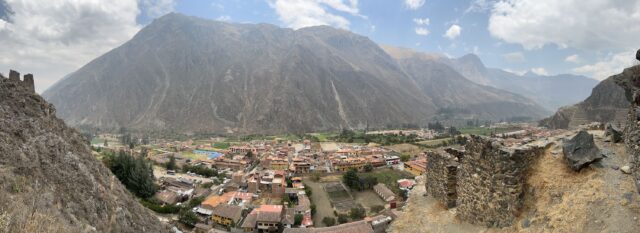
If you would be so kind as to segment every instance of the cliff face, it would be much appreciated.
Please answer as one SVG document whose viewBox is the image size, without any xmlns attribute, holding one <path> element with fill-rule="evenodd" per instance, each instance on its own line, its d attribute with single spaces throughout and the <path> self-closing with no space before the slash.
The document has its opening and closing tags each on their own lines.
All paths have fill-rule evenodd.
<svg viewBox="0 0 640 233">
<path fill-rule="evenodd" d="M 591 95 L 583 101 L 575 105 L 561 108 L 552 116 L 541 121 L 540 124 L 549 128 L 560 129 L 575 128 L 582 124 L 590 123 L 595 121 L 600 122 L 611 122 L 617 125 L 623 125 L 626 121 L 626 116 L 628 108 L 630 104 L 626 97 L 624 89 L 616 83 L 621 79 L 624 79 L 624 75 L 616 75 L 606 79 L 598 84 L 592 91 Z"/>
<path fill-rule="evenodd" d="M 66 126 L 64 122 L 56 117 L 54 107 L 18 80 L 0 78 L 0 232 L 164 232 L 169 231 L 148 210 L 141 206 L 101 162 L 92 155 L 85 139 L 74 130 Z"/>
</svg>

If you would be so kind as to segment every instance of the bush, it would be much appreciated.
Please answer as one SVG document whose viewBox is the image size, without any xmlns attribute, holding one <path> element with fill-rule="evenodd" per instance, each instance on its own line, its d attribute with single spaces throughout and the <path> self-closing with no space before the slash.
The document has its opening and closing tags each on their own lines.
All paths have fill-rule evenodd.
<svg viewBox="0 0 640 233">
<path fill-rule="evenodd" d="M 214 184 L 213 182 L 205 182 L 207 183 L 202 183 L 200 186 L 203 188 L 207 189 L 211 188 Z"/>
<path fill-rule="evenodd" d="M 166 214 L 173 214 L 177 213 L 182 209 L 178 206 L 174 205 L 163 205 L 159 204 L 156 200 L 150 199 L 142 199 L 141 198 L 140 203 L 147 208 L 157 213 Z"/>
<path fill-rule="evenodd" d="M 218 176 L 218 172 L 215 169 L 209 168 L 203 165 L 192 166 L 187 164 L 184 164 L 183 167 L 183 172 L 191 172 L 196 174 L 201 175 L 205 177 L 213 177 Z"/>
<path fill-rule="evenodd" d="M 185 209 L 187 208 L 183 209 L 179 212 L 178 217 L 179 221 L 185 224 L 191 226 L 195 226 L 197 222 L 198 224 L 199 219 L 195 213 L 194 213 L 189 209 Z"/>
<path fill-rule="evenodd" d="M 303 219 L 303 215 L 301 214 L 295 214 L 294 219 L 294 224 L 295 226 L 299 226 L 301 223 Z"/>
<path fill-rule="evenodd" d="M 348 222 L 348 216 L 344 215 L 345 214 L 340 214 L 337 219 L 340 224 L 343 224 Z"/>
<path fill-rule="evenodd" d="M 331 226 L 335 225 L 336 220 L 334 219 L 336 218 L 330 217 L 324 217 L 322 220 L 323 223 L 327 226 Z"/>
<path fill-rule="evenodd" d="M 364 218 L 365 216 L 365 210 L 361 208 L 352 208 L 350 211 L 350 215 L 351 219 L 355 220 L 359 220 Z"/>
</svg>

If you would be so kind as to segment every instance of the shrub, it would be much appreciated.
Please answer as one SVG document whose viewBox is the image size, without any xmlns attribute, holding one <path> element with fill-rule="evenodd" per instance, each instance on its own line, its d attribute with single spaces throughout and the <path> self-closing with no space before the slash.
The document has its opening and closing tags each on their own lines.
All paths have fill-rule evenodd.
<svg viewBox="0 0 640 233">
<path fill-rule="evenodd" d="M 336 218 L 330 217 L 324 217 L 322 220 L 323 223 L 327 226 L 331 226 L 335 225 L 336 220 L 334 219 Z"/>
</svg>

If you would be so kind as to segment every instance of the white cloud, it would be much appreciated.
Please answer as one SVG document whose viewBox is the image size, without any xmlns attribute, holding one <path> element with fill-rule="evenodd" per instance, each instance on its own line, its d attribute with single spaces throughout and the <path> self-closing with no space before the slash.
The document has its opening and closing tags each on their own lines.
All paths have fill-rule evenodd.
<svg viewBox="0 0 640 233">
<path fill-rule="evenodd" d="M 578 55 L 576 54 L 572 54 L 574 55 L 567 56 L 565 59 L 566 62 L 575 63 L 580 63 L 580 59 Z"/>
<path fill-rule="evenodd" d="M 426 36 L 430 33 L 428 30 L 428 29 L 421 27 L 416 27 L 415 30 L 415 32 L 417 35 Z"/>
<path fill-rule="evenodd" d="M 638 45 L 638 38 L 640 38 L 640 1 L 582 0 L 502 0 L 494 4 L 490 15 L 488 28 L 492 36 L 510 43 L 520 44 L 527 49 L 536 49 L 548 44 L 553 44 L 563 48 L 570 47 L 588 50 L 628 49 Z"/>
<path fill-rule="evenodd" d="M 103 1 L 75 1 L 51 0 L 34 2 L 25 0 L 9 0 L 8 3 L 14 12 L 12 24 L 0 20 L 0 43 L 4 49 L 0 49 L 0 66 L 4 69 L 15 69 L 22 73 L 33 73 L 37 91 L 42 91 L 64 76 L 76 70 L 86 63 L 130 39 L 142 27 L 136 22 L 136 18 L 141 12 L 138 2 L 125 0 Z M 152 14 L 157 14 L 160 10 L 154 9 Z M 5 74 L 9 70 L 0 70 Z"/>
<path fill-rule="evenodd" d="M 429 25 L 430 23 L 430 19 L 428 18 L 415 18 L 412 20 L 416 23 L 414 24 L 421 25 Z"/>
<path fill-rule="evenodd" d="M 406 7 L 410 9 L 415 10 L 423 6 L 425 2 L 425 0 L 405 0 L 404 3 Z"/>
<path fill-rule="evenodd" d="M 511 63 L 517 63 L 524 62 L 525 60 L 524 54 L 521 52 L 513 52 L 511 53 L 507 53 L 502 55 L 505 59 L 506 60 Z"/>
<path fill-rule="evenodd" d="M 355 16 L 367 18 L 359 14 L 358 4 L 357 0 L 300 0 L 272 0 L 268 2 L 271 7 L 276 10 L 280 20 L 288 27 L 296 29 L 304 27 L 323 25 L 329 25 L 341 28 L 349 28 L 350 23 L 351 22 L 344 17 L 330 12 L 328 10 L 332 10 L 350 14 Z"/>
<path fill-rule="evenodd" d="M 453 40 L 454 39 L 458 37 L 461 33 L 462 28 L 458 25 L 454 24 L 448 29 L 444 35 L 446 37 Z"/>
<path fill-rule="evenodd" d="M 480 55 L 481 54 L 478 46 L 474 46 L 473 49 L 473 53 L 477 55 Z"/>
<path fill-rule="evenodd" d="M 548 76 L 549 74 L 546 70 L 545 68 L 541 67 L 535 67 L 537 68 L 532 68 L 531 71 L 532 72 L 538 75 Z"/>
<path fill-rule="evenodd" d="M 635 59 L 635 51 L 628 51 L 614 54 L 610 54 L 596 63 L 582 66 L 573 69 L 574 72 L 585 74 L 590 76 L 599 80 L 603 80 L 612 75 L 617 74 L 621 72 L 626 68 L 634 65 Z"/>
<path fill-rule="evenodd" d="M 216 18 L 216 20 L 220 21 L 224 21 L 226 22 L 231 20 L 231 17 L 227 15 L 222 15 Z"/>
<path fill-rule="evenodd" d="M 475 0 L 470 3 L 469 7 L 465 10 L 465 15 L 466 13 L 477 12 L 484 12 L 488 11 L 491 7 L 491 5 L 496 1 L 488 0 Z"/>
<path fill-rule="evenodd" d="M 520 76 L 522 76 L 528 72 L 525 70 L 514 70 L 506 68 L 504 69 L 503 70 L 505 71 L 516 74 Z"/>
<path fill-rule="evenodd" d="M 176 4 L 175 0 L 140 0 L 141 8 L 146 9 L 145 13 L 146 13 L 148 17 L 152 18 L 156 18 L 171 12 L 174 10 Z"/>
</svg>

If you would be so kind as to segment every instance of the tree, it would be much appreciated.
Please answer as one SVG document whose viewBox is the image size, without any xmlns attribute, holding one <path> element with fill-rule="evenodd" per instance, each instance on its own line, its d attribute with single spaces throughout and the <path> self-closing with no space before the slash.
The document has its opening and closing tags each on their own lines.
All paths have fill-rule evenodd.
<svg viewBox="0 0 640 233">
<path fill-rule="evenodd" d="M 166 164 L 166 169 L 169 170 L 176 170 L 176 161 L 174 155 L 171 155 L 168 162 Z"/>
<path fill-rule="evenodd" d="M 365 214 L 365 210 L 362 208 L 352 208 L 350 211 L 350 215 L 351 219 L 355 220 L 359 220 L 364 218 Z"/>
<path fill-rule="evenodd" d="M 299 226 L 302 222 L 303 218 L 303 215 L 301 214 L 295 214 L 294 219 L 294 224 L 295 226 Z"/>
<path fill-rule="evenodd" d="M 409 161 L 410 157 L 411 159 L 411 155 L 406 154 L 402 154 L 401 156 L 400 154 L 400 159 L 402 162 L 406 162 Z"/>
<path fill-rule="evenodd" d="M 313 214 L 314 216 L 317 210 L 316 206 L 315 204 L 311 204 L 310 207 L 312 216 Z"/>
<path fill-rule="evenodd" d="M 335 219 L 334 217 L 324 217 L 322 220 L 323 223 L 327 226 L 331 226 L 335 225 L 336 220 Z"/>
<path fill-rule="evenodd" d="M 344 215 L 345 214 L 340 214 L 337 219 L 340 224 L 343 224 L 348 222 L 348 216 Z"/>
<path fill-rule="evenodd" d="M 319 181 L 321 177 L 319 173 L 317 172 L 313 172 L 315 173 L 312 173 L 311 179 L 316 182 L 318 182 Z"/>
<path fill-rule="evenodd" d="M 108 147 L 109 143 L 108 145 L 108 141 L 106 138 L 103 145 L 104 147 Z"/>
<path fill-rule="evenodd" d="M 344 184 L 351 188 L 358 189 L 360 186 L 359 182 L 359 178 L 357 174 L 357 170 L 355 169 L 350 169 L 344 174 L 343 175 L 342 179 Z"/>
<path fill-rule="evenodd" d="M 184 208 L 179 212 L 178 217 L 179 221 L 190 226 L 195 226 L 197 222 L 198 224 L 199 219 L 196 214 L 191 211 L 190 209 Z"/>
<path fill-rule="evenodd" d="M 127 189 L 137 196 L 143 198 L 148 198 L 154 195 L 157 189 L 154 183 L 154 180 L 152 164 L 146 160 L 141 156 L 133 156 L 121 150 L 117 155 L 109 154 L 105 157 L 105 163 L 116 177 L 124 184 Z"/>
<path fill-rule="evenodd" d="M 367 172 L 371 172 L 373 170 L 373 166 L 369 163 L 367 163 L 364 167 L 364 171 Z"/>
<path fill-rule="evenodd" d="M 253 157 L 253 152 L 252 151 L 248 151 L 245 155 L 245 157 L 249 158 L 250 159 L 254 158 Z"/>
</svg>

